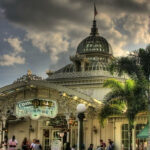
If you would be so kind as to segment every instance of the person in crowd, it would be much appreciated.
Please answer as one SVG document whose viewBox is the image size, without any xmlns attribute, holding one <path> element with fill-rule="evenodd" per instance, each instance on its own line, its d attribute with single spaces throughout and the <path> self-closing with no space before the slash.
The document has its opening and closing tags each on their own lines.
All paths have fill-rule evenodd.
<svg viewBox="0 0 150 150">
<path fill-rule="evenodd" d="M 30 145 L 26 137 L 25 137 L 22 143 L 22 150 L 29 150 L 30 146 Z"/>
<path fill-rule="evenodd" d="M 34 145 L 33 150 L 42 150 L 42 147 L 39 140 L 37 139 L 35 143 L 35 147 Z"/>
<path fill-rule="evenodd" d="M 16 150 L 16 147 L 18 143 L 17 140 L 16 140 L 14 135 L 13 134 L 12 139 L 9 140 L 9 150 Z"/>
<path fill-rule="evenodd" d="M 91 145 L 88 147 L 88 150 L 93 150 L 93 144 L 89 144 Z"/>
<path fill-rule="evenodd" d="M 35 148 L 34 147 L 36 143 L 36 139 L 33 139 L 33 141 L 30 146 L 30 148 L 31 150 Z"/>
<path fill-rule="evenodd" d="M 66 150 L 71 150 L 70 145 L 70 143 L 68 141 L 66 145 Z"/>
<path fill-rule="evenodd" d="M 4 140 L 4 147 L 6 148 L 3 148 L 7 150 L 8 146 L 8 137 L 9 136 L 5 135 Z"/>
<path fill-rule="evenodd" d="M 75 150 L 76 149 L 76 145 L 75 144 L 73 145 L 71 150 Z"/>
<path fill-rule="evenodd" d="M 112 140 L 110 139 L 108 139 L 109 147 L 108 145 L 108 150 L 114 150 L 114 144 Z"/>
<path fill-rule="evenodd" d="M 67 143 L 65 142 L 63 146 L 63 150 L 66 150 L 66 147 Z"/>
<path fill-rule="evenodd" d="M 0 146 L 0 150 L 7 150 L 4 144 L 5 144 L 3 140 Z"/>
<path fill-rule="evenodd" d="M 103 149 L 99 146 L 97 146 L 96 150 L 101 150 Z"/>
<path fill-rule="evenodd" d="M 105 150 L 106 146 L 105 141 L 104 143 L 102 139 L 100 139 L 100 148 L 103 150 Z"/>
<path fill-rule="evenodd" d="M 144 149 L 142 150 L 147 150 L 147 141 L 145 141 L 144 144 Z"/>
</svg>

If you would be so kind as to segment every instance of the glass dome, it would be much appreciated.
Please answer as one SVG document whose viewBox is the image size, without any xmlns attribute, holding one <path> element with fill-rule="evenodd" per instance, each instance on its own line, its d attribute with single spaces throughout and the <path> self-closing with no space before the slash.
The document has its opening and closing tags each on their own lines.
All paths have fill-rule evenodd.
<svg viewBox="0 0 150 150">
<path fill-rule="evenodd" d="M 79 44 L 79 45 L 77 49 L 77 53 L 80 54 L 96 53 L 108 54 L 112 54 L 112 49 L 110 45 L 103 37 L 99 36 L 90 36 L 86 38 Z"/>
<path fill-rule="evenodd" d="M 100 36 L 99 37 L 98 28 L 96 26 L 96 20 L 93 20 L 93 27 L 92 25 L 90 36 L 89 36 L 82 41 L 81 42 L 78 46 L 77 49 L 77 54 L 92 54 L 90 53 L 107 54 L 111 55 L 113 54 L 112 49 L 110 45 L 105 38 L 104 38 Z"/>
</svg>

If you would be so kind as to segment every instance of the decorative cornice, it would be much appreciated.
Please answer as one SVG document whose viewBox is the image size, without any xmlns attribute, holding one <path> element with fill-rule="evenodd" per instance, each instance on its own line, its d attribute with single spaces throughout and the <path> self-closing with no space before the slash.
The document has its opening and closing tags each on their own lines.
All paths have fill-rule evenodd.
<svg viewBox="0 0 150 150">
<path fill-rule="evenodd" d="M 63 72 L 51 75 L 48 79 L 47 77 L 47 80 L 60 79 L 64 79 L 64 78 L 68 79 L 72 78 L 70 79 L 75 78 L 80 78 L 95 77 L 100 77 L 115 78 L 123 78 L 121 79 L 125 78 L 124 79 L 128 77 L 126 76 L 119 77 L 117 74 L 111 75 L 108 71 L 100 70 L 94 70 L 96 71 L 92 71 L 78 72 L 67 72 L 63 73 Z"/>
</svg>

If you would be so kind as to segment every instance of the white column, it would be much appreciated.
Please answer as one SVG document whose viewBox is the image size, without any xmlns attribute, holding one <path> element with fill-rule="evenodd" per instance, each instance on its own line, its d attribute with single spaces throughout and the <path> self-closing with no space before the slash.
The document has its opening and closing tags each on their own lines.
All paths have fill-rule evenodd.
<svg viewBox="0 0 150 150">
<path fill-rule="evenodd" d="M 66 115 L 67 125 L 67 129 L 68 127 L 67 134 L 67 142 L 69 142 L 69 137 L 70 139 L 69 134 L 69 121 L 70 115 L 68 114 Z"/>
<path fill-rule="evenodd" d="M 83 61 L 81 61 L 81 71 L 84 72 L 85 70 L 85 62 Z"/>
<path fill-rule="evenodd" d="M 7 119 L 4 115 L 2 118 L 2 127 L 3 129 L 6 128 L 6 121 Z M 2 141 L 4 141 L 5 137 L 5 130 L 2 130 L 3 134 Z"/>
<path fill-rule="evenodd" d="M 116 140 L 115 138 L 116 134 L 115 136 L 116 132 L 115 129 L 116 131 L 115 119 L 114 117 L 113 119 L 113 128 L 114 130 L 113 135 L 113 139 L 115 146 L 116 144 Z"/>
<path fill-rule="evenodd" d="M 2 134 L 2 120 L 0 123 L 0 144 L 2 141 L 2 137 L 3 139 Z"/>
</svg>

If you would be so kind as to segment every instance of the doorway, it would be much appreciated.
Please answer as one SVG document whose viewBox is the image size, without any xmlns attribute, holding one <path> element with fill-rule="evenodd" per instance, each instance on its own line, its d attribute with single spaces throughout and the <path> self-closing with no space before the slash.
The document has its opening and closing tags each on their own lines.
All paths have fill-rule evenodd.
<svg viewBox="0 0 150 150">
<path fill-rule="evenodd" d="M 43 138 L 42 142 L 43 148 L 45 150 L 50 150 L 53 144 L 54 145 L 55 143 L 55 149 L 60 150 L 62 150 L 64 145 L 65 142 L 66 144 L 67 136 L 66 132 L 64 132 L 64 136 L 62 137 L 60 136 L 61 130 L 61 129 L 50 128 L 48 129 L 43 129 Z"/>
</svg>

